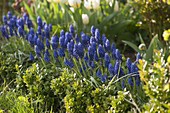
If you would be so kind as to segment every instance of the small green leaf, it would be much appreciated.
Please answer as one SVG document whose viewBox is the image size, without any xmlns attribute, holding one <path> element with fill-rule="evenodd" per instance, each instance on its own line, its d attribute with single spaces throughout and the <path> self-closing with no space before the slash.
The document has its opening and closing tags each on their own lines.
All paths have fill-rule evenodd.
<svg viewBox="0 0 170 113">
<path fill-rule="evenodd" d="M 140 53 L 143 51 L 139 50 L 139 49 L 136 45 L 128 41 L 121 41 L 124 43 L 128 45 L 132 48 L 137 52 L 141 52 Z"/>
</svg>

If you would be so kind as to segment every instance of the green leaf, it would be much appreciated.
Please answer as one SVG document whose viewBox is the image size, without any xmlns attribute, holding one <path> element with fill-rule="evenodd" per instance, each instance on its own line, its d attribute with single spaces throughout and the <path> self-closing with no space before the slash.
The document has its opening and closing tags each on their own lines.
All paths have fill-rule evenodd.
<svg viewBox="0 0 170 113">
<path fill-rule="evenodd" d="M 146 45 L 140 33 L 139 36 L 141 43 Z"/>
<path fill-rule="evenodd" d="M 140 53 L 143 51 L 139 50 L 139 49 L 136 45 L 131 42 L 127 41 L 125 41 L 123 40 L 122 42 L 128 45 L 132 48 L 137 52 L 141 52 Z"/>
<path fill-rule="evenodd" d="M 32 10 L 31 11 L 31 7 L 29 7 L 24 1 L 24 5 L 31 19 L 31 20 L 35 21 L 35 19 L 36 19 L 34 14 Z"/>
<path fill-rule="evenodd" d="M 100 27 L 102 27 L 111 20 L 115 17 L 117 13 L 114 12 L 108 16 L 104 18 L 100 25 Z"/>
<path fill-rule="evenodd" d="M 150 44 L 146 52 L 146 54 L 145 59 L 149 61 L 152 61 L 153 51 L 155 49 L 156 49 L 157 44 L 159 40 L 158 39 L 158 35 L 156 35 L 156 37 L 155 35 L 153 39 L 152 39 Z"/>
</svg>

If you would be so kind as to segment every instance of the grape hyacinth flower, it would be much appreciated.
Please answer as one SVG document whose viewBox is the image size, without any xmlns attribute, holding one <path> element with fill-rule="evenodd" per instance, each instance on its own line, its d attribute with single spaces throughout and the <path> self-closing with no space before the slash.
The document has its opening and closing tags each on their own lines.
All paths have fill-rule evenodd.
<svg viewBox="0 0 170 113">
<path fill-rule="evenodd" d="M 50 55 L 48 51 L 52 49 L 53 53 L 53 58 L 59 62 L 64 60 L 64 62 L 63 63 L 71 68 L 75 67 L 74 66 L 73 58 L 76 58 L 75 62 L 79 63 L 79 61 L 83 63 L 82 67 L 78 67 L 82 73 L 85 70 L 91 71 L 90 74 L 93 70 L 97 70 L 96 75 L 98 76 L 102 83 L 106 82 L 107 81 L 107 77 L 112 77 L 116 74 L 119 78 L 125 75 L 123 68 L 121 67 L 122 57 L 119 50 L 115 47 L 114 43 L 112 43 L 108 40 L 104 34 L 101 37 L 100 34 L 99 29 L 98 29 L 93 26 L 91 28 L 91 36 L 88 35 L 83 32 L 82 31 L 80 35 L 80 39 L 76 33 L 75 35 L 75 30 L 72 24 L 71 26 L 70 24 L 69 31 L 64 32 L 66 31 L 62 30 L 60 32 L 60 37 L 59 39 L 57 35 L 50 38 L 50 36 L 52 29 L 52 24 L 48 24 L 42 21 L 41 17 L 37 17 L 37 29 L 33 26 L 32 22 L 27 14 L 24 14 L 23 17 L 17 19 L 15 15 L 14 17 L 10 12 L 6 15 L 8 16 L 3 16 L 3 19 L 4 25 L 1 26 L 0 29 L 2 33 L 2 36 L 8 38 L 14 35 L 16 35 L 16 37 L 21 37 L 25 39 L 29 42 L 29 44 L 33 47 L 37 57 L 40 58 L 42 53 L 44 61 L 46 62 L 50 62 Z M 132 86 L 134 85 L 133 83 L 134 81 L 138 87 L 140 84 L 140 78 L 138 70 L 138 68 L 136 65 L 141 57 L 139 53 L 138 53 L 136 57 L 136 59 L 134 63 L 133 64 L 129 58 L 126 60 L 127 72 L 130 75 L 128 79 L 128 83 Z M 35 58 L 34 57 L 31 52 L 30 55 L 30 60 Z M 122 88 L 124 88 L 124 80 L 121 81 Z M 112 62 L 116 62 L 113 66 Z M 58 59 L 58 56 L 63 57 Z"/>
<path fill-rule="evenodd" d="M 88 54 L 87 52 L 84 57 L 85 62 L 88 62 L 89 59 Z"/>
<path fill-rule="evenodd" d="M 52 32 L 52 28 L 53 28 L 51 23 L 50 25 L 49 23 L 49 32 Z"/>
<path fill-rule="evenodd" d="M 54 50 L 53 54 L 55 59 L 59 58 L 58 57 L 58 55 L 57 50 Z"/>
<path fill-rule="evenodd" d="M 34 44 L 34 37 L 33 36 L 35 35 L 28 34 L 28 40 L 33 47 Z"/>
<path fill-rule="evenodd" d="M 64 57 L 65 55 L 64 49 L 63 48 L 59 48 L 58 50 L 58 54 L 60 57 Z"/>
<path fill-rule="evenodd" d="M 139 59 L 143 59 L 142 58 L 139 52 L 138 52 L 136 56 L 136 62 L 140 61 L 139 60 Z"/>
<path fill-rule="evenodd" d="M 79 43 L 80 41 L 80 39 L 76 33 L 75 38 L 76 43 Z"/>
<path fill-rule="evenodd" d="M 137 87 L 138 86 L 140 85 L 140 78 L 138 70 L 138 66 L 137 68 L 136 63 L 132 63 L 131 68 L 131 72 L 135 74 L 135 79 Z"/>
<path fill-rule="evenodd" d="M 119 74 L 119 70 L 120 66 L 119 61 L 116 61 L 114 68 L 114 72 L 117 76 Z"/>
<path fill-rule="evenodd" d="M 45 38 L 45 34 L 44 30 L 41 34 L 41 40 L 44 41 L 44 40 L 46 37 Z M 38 35 L 37 34 L 37 36 L 38 36 Z"/>
<path fill-rule="evenodd" d="M 15 25 L 16 24 L 14 19 L 12 17 L 8 22 L 8 26 L 13 29 L 14 29 Z"/>
<path fill-rule="evenodd" d="M 93 70 L 95 68 L 95 64 L 94 61 L 92 61 L 90 62 L 90 66 Z"/>
<path fill-rule="evenodd" d="M 32 40 L 34 40 L 34 44 L 37 45 L 37 41 L 38 37 L 35 33 L 34 35 L 34 39 Z"/>
<path fill-rule="evenodd" d="M 40 51 L 44 50 L 45 46 L 44 48 L 44 44 L 40 39 L 39 37 L 36 42 L 38 47 L 39 47 Z"/>
<path fill-rule="evenodd" d="M 74 29 L 73 25 L 70 25 L 69 32 L 70 30 L 70 33 L 74 34 Z"/>
<path fill-rule="evenodd" d="M 17 26 L 22 28 L 24 31 L 24 20 L 21 18 L 17 20 Z"/>
<path fill-rule="evenodd" d="M 46 22 L 43 22 L 42 24 L 42 28 L 46 27 L 44 26 L 47 25 Z"/>
<path fill-rule="evenodd" d="M 133 79 L 131 76 L 128 78 L 128 83 L 130 86 L 134 86 Z"/>
<path fill-rule="evenodd" d="M 50 62 L 50 59 L 49 54 L 50 53 L 46 52 L 44 54 L 44 59 L 46 62 Z"/>
<path fill-rule="evenodd" d="M 47 48 L 45 52 L 49 57 L 50 55 L 50 54 Z"/>
<path fill-rule="evenodd" d="M 59 39 L 59 43 L 62 48 L 66 48 L 65 41 L 65 36 L 61 36 Z"/>
<path fill-rule="evenodd" d="M 7 17 L 5 16 L 3 16 L 3 20 L 4 24 L 7 24 Z"/>
<path fill-rule="evenodd" d="M 20 37 L 24 36 L 24 31 L 20 25 L 18 28 L 18 32 L 20 36 Z"/>
<path fill-rule="evenodd" d="M 115 75 L 114 70 L 114 68 L 110 62 L 108 68 L 110 75 L 114 76 L 112 75 Z"/>
<path fill-rule="evenodd" d="M 128 80 L 128 82 L 130 86 L 133 86 L 133 80 L 130 73 L 133 73 L 131 71 L 131 67 L 132 63 L 130 59 L 131 58 L 127 58 L 126 65 L 128 70 L 128 74 L 130 74 Z"/>
<path fill-rule="evenodd" d="M 104 58 L 105 54 L 105 52 L 103 47 L 100 43 L 98 47 L 98 53 L 101 58 Z"/>
<path fill-rule="evenodd" d="M 97 63 L 99 60 L 99 58 L 97 52 L 95 52 L 94 55 L 94 59 Z"/>
<path fill-rule="evenodd" d="M 123 70 L 121 66 L 120 68 L 119 77 L 121 77 L 125 75 Z"/>
<path fill-rule="evenodd" d="M 7 14 L 9 20 L 10 19 L 12 18 L 12 14 L 9 10 Z"/>
<path fill-rule="evenodd" d="M 79 42 L 77 47 L 79 48 L 75 48 L 78 50 L 76 50 L 79 57 L 82 58 L 84 57 L 84 49 L 81 43 Z"/>
<path fill-rule="evenodd" d="M 84 48 L 86 48 L 88 43 L 87 36 L 86 37 L 85 33 L 82 33 L 81 37 L 82 39 L 82 44 Z"/>
<path fill-rule="evenodd" d="M 90 44 L 95 43 L 97 42 L 95 38 L 92 36 L 91 36 L 90 40 Z"/>
<path fill-rule="evenodd" d="M 66 37 L 69 43 L 70 41 L 72 38 L 72 37 L 71 33 L 67 32 L 65 34 L 65 39 Z"/>
<path fill-rule="evenodd" d="M 67 47 L 68 41 L 69 43 L 72 38 L 73 37 L 69 34 L 71 33 L 66 32 L 65 34 L 64 47 L 65 48 Z"/>
<path fill-rule="evenodd" d="M 34 30 L 35 29 L 31 28 L 30 27 L 29 34 L 34 35 Z"/>
<path fill-rule="evenodd" d="M 115 54 L 117 60 L 122 60 L 122 56 L 119 51 L 120 50 L 116 49 Z"/>
<path fill-rule="evenodd" d="M 88 49 L 88 55 L 91 61 L 92 59 L 93 61 L 95 49 L 91 46 L 89 46 Z"/>
<path fill-rule="evenodd" d="M 71 68 L 75 67 L 74 66 L 73 62 L 72 61 L 67 59 L 68 58 L 64 58 L 64 63 L 65 65 L 70 67 Z"/>
<path fill-rule="evenodd" d="M 6 38 L 7 38 L 8 40 L 9 36 L 8 34 L 5 26 L 2 26 L 1 29 L 2 35 Z"/>
<path fill-rule="evenodd" d="M 105 73 L 101 78 L 102 83 L 106 82 L 107 78 L 107 75 Z"/>
<path fill-rule="evenodd" d="M 48 25 L 47 24 L 44 26 L 44 30 L 45 36 L 46 38 L 50 38 L 50 29 Z"/>
<path fill-rule="evenodd" d="M 131 66 L 131 73 L 135 73 L 138 72 L 138 69 L 135 63 L 132 63 Z"/>
<path fill-rule="evenodd" d="M 123 90 L 125 87 L 125 81 L 124 78 L 121 82 L 121 86 Z"/>
<path fill-rule="evenodd" d="M 60 33 L 60 37 L 65 36 L 65 34 L 64 30 L 61 30 Z"/>
<path fill-rule="evenodd" d="M 106 74 L 102 75 L 101 70 L 99 68 L 96 73 L 96 77 L 97 75 L 98 79 L 99 77 L 102 83 L 106 82 L 107 78 L 107 75 Z"/>
<path fill-rule="evenodd" d="M 108 68 L 110 61 L 110 57 L 108 53 L 105 53 L 104 62 L 105 60 L 105 67 Z"/>
<path fill-rule="evenodd" d="M 110 40 L 109 42 L 108 38 L 105 43 L 105 50 L 108 52 L 112 51 L 111 50 Z"/>
<path fill-rule="evenodd" d="M 101 78 L 102 76 L 101 70 L 99 68 L 96 73 L 97 77 Z"/>
<path fill-rule="evenodd" d="M 38 46 L 36 44 L 35 47 L 35 52 L 38 58 L 41 57 L 41 52 Z"/>
<path fill-rule="evenodd" d="M 28 18 L 26 20 L 26 24 L 30 30 L 31 27 L 33 27 L 33 25 L 32 21 Z"/>
<path fill-rule="evenodd" d="M 91 42 L 93 43 L 91 45 L 96 53 L 97 49 L 97 47 L 96 49 L 97 45 L 95 42 Z"/>
<path fill-rule="evenodd" d="M 107 39 L 104 33 L 102 36 L 102 44 L 104 45 L 105 44 Z"/>
<path fill-rule="evenodd" d="M 50 43 L 48 38 L 46 38 L 46 46 L 49 50 L 50 48 Z"/>
<path fill-rule="evenodd" d="M 100 42 L 100 34 L 99 29 L 96 29 L 95 32 L 95 38 L 97 42 Z"/>
<path fill-rule="evenodd" d="M 41 35 L 42 31 L 41 33 L 41 27 L 39 25 L 37 29 L 37 34 L 40 35 Z"/>
<path fill-rule="evenodd" d="M 29 56 L 30 61 L 33 61 L 34 59 L 34 55 L 33 57 L 32 53 L 30 53 L 30 58 Z"/>
<path fill-rule="evenodd" d="M 93 25 L 91 28 L 91 32 L 92 36 L 95 36 L 95 27 Z"/>
<path fill-rule="evenodd" d="M 51 38 L 51 43 L 53 50 L 57 49 L 59 40 L 57 36 L 58 35 L 54 36 Z"/>
<path fill-rule="evenodd" d="M 42 29 L 43 23 L 42 25 L 42 20 L 40 16 L 37 17 L 37 21 L 38 27 L 39 25 Z"/>
<path fill-rule="evenodd" d="M 112 58 L 115 59 L 116 59 L 116 53 L 115 55 L 116 51 L 116 48 L 114 44 L 115 43 L 112 43 L 111 48 Z"/>
<path fill-rule="evenodd" d="M 10 36 L 13 36 L 14 35 L 13 30 L 11 27 L 9 28 Z"/>
<path fill-rule="evenodd" d="M 74 43 L 74 41 L 72 39 L 69 43 L 68 41 L 67 48 L 67 49 L 70 55 L 73 55 Z"/>
<path fill-rule="evenodd" d="M 26 23 L 27 18 L 28 20 L 28 15 L 25 13 L 24 12 L 23 17 L 23 18 Z"/>
<path fill-rule="evenodd" d="M 128 71 L 128 73 L 131 73 L 131 67 L 132 63 L 130 59 L 131 58 L 127 58 L 126 64 Z"/>
</svg>

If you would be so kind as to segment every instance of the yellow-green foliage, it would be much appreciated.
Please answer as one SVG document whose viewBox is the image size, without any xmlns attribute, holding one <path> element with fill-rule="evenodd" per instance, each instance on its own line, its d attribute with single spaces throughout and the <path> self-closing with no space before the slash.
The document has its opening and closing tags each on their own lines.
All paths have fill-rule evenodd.
<svg viewBox="0 0 170 113">
<path fill-rule="evenodd" d="M 53 110 L 59 109 L 58 108 L 59 103 L 56 97 L 54 97 L 54 94 L 50 88 L 50 84 L 53 77 L 59 76 L 56 73 L 55 68 L 54 70 L 52 66 L 51 69 L 53 70 L 48 70 L 35 63 L 33 63 L 32 66 L 31 66 L 25 70 L 22 70 L 21 66 L 16 65 L 17 75 L 16 82 L 15 82 L 17 87 L 16 90 L 21 91 L 31 100 L 31 103 L 33 106 L 42 108 L 43 109 L 38 109 L 40 110 L 35 112 L 40 112 L 46 109 L 47 110 L 51 110 L 53 107 Z"/>
<path fill-rule="evenodd" d="M 29 102 L 27 97 L 22 96 L 18 96 L 19 94 L 19 92 L 7 91 L 3 92 L 0 96 L 0 113 L 34 113 L 34 111 L 32 107 L 31 106 L 30 102 Z"/>
<path fill-rule="evenodd" d="M 91 113 L 103 113 L 108 112 L 110 113 L 115 112 L 119 112 L 132 111 L 132 108 L 136 110 L 137 111 L 135 107 L 133 101 L 132 103 L 127 101 L 129 99 L 128 92 L 124 91 L 118 91 L 114 88 L 117 86 L 113 86 L 112 89 L 106 90 L 105 91 L 106 87 L 104 84 L 102 86 L 96 87 L 92 86 L 91 82 L 85 79 L 81 79 L 80 77 L 75 74 L 71 73 L 66 69 L 65 69 L 61 76 L 59 78 L 53 79 L 51 83 L 51 87 L 54 91 L 56 96 L 59 97 L 60 97 L 61 101 L 63 98 L 64 105 L 60 107 L 67 112 L 70 113 L 86 113 L 84 112 Z"/>
<path fill-rule="evenodd" d="M 163 32 L 163 35 L 164 41 L 168 41 L 170 36 L 170 29 L 166 30 Z"/>
<path fill-rule="evenodd" d="M 4 82 L 2 81 L 6 81 L 8 83 L 14 79 L 15 79 L 16 75 L 15 63 L 17 63 L 17 60 L 13 58 L 15 57 L 8 55 L 3 52 L 0 52 L 0 85 Z"/>
<path fill-rule="evenodd" d="M 144 83 L 143 87 L 147 96 L 148 96 L 149 100 L 145 105 L 144 103 L 144 107 L 143 111 L 154 112 L 154 113 L 157 112 L 165 113 L 170 112 L 170 64 L 167 62 L 165 62 L 164 57 L 161 51 L 155 50 L 154 53 L 155 53 L 153 57 L 154 60 L 152 64 L 144 60 L 140 60 L 139 62 L 139 66 L 141 79 Z"/>
</svg>

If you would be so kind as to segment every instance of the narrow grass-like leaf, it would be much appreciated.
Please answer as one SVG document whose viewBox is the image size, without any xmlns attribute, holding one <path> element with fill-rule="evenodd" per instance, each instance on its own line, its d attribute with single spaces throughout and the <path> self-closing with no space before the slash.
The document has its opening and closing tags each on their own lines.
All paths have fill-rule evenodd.
<svg viewBox="0 0 170 113">
<path fill-rule="evenodd" d="M 149 61 L 153 60 L 152 59 L 153 54 L 153 50 L 156 49 L 156 46 L 158 42 L 158 35 L 156 35 L 156 37 L 155 35 L 153 39 L 152 39 L 150 44 L 146 52 L 146 54 L 145 59 Z"/>
<path fill-rule="evenodd" d="M 126 41 L 123 40 L 122 42 L 128 45 L 132 48 L 137 52 L 141 52 L 141 50 L 139 50 L 139 48 L 134 44 L 132 42 Z"/>
</svg>

